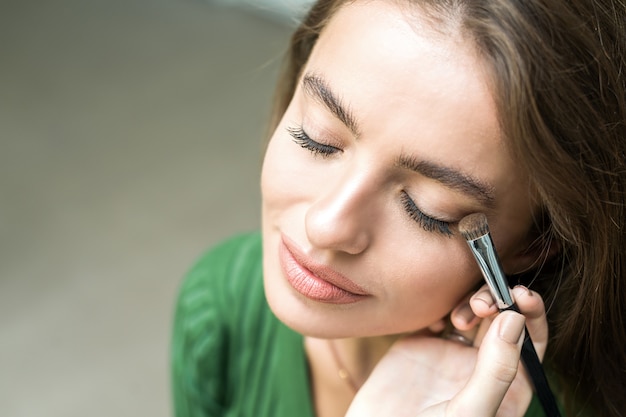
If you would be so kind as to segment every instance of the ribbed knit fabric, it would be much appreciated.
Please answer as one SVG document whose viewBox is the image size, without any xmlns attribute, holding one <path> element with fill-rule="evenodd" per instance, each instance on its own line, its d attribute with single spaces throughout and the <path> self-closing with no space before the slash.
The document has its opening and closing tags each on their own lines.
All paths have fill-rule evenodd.
<svg viewBox="0 0 626 417">
<path fill-rule="evenodd" d="M 313 417 L 309 388 L 307 367 L 302 337 L 279 322 L 270 310 L 264 296 L 262 274 L 262 254 L 260 234 L 254 233 L 233 238 L 211 250 L 192 268 L 181 287 L 176 310 L 172 348 L 172 385 L 175 413 L 176 417 L 215 417 L 219 416 L 246 417 Z"/>
<path fill-rule="evenodd" d="M 253 233 L 235 237 L 217 246 L 205 254 L 187 275 L 180 289 L 175 316 L 171 349 L 173 405 L 176 417 L 314 417 L 310 391 L 308 370 L 302 336 L 283 325 L 272 313 L 265 300 L 262 273 L 262 250 L 260 233 Z M 544 415 L 535 399 L 525 417 L 538 417 Z"/>
</svg>

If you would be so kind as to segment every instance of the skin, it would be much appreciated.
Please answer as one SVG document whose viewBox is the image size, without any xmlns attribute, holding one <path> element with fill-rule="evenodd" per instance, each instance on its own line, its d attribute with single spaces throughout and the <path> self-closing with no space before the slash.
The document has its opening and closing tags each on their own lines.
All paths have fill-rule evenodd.
<svg viewBox="0 0 626 417">
<path fill-rule="evenodd" d="M 318 99 L 300 86 L 268 146 L 262 174 L 264 261 L 267 296 L 274 312 L 301 333 L 324 337 L 373 336 L 411 332 L 429 326 L 446 315 L 480 280 L 478 269 L 462 237 L 457 232 L 449 237 L 435 231 L 427 231 L 403 209 L 403 190 L 424 213 L 455 223 L 468 214 L 480 211 L 487 213 L 493 235 L 505 269 L 511 269 L 525 248 L 524 239 L 532 221 L 528 186 L 504 148 L 499 132 L 496 110 L 482 68 L 470 45 L 461 39 L 446 39 L 407 20 L 401 10 L 384 2 L 353 4 L 339 11 L 320 38 L 303 73 L 320 77 L 355 118 L 359 133 L 357 137 Z M 293 290 L 280 267 L 278 252 L 282 234 L 310 257 L 345 275 L 369 293 L 367 299 L 341 306 L 310 301 Z M 495 196 L 492 208 L 466 193 L 398 165 L 397 161 L 403 155 L 463 172 L 487 184 Z M 329 156 L 315 154 L 295 143 L 287 129 L 301 127 L 316 142 L 339 149 Z"/>
<path fill-rule="evenodd" d="M 462 303 L 482 281 L 476 263 L 454 225 L 466 215 L 484 211 L 505 270 L 508 274 L 529 267 L 533 261 L 526 252 L 533 209 L 528 183 L 506 151 L 499 129 L 497 113 L 482 64 L 472 45 L 460 33 L 442 34 L 390 2 L 353 2 L 339 10 L 322 33 L 303 72 L 303 77 L 292 101 L 268 145 L 262 172 L 264 268 L 266 296 L 274 313 L 289 326 L 307 337 L 307 350 L 312 366 L 314 383 L 325 380 L 323 347 L 319 339 L 340 338 L 338 346 L 347 366 L 362 382 L 399 335 L 421 334 L 427 329 L 441 329 L 443 319 L 460 303 L 465 306 L 466 319 L 456 318 L 465 331 L 473 328 L 473 314 L 486 318 L 494 312 L 488 295 L 473 301 L 473 313 Z M 294 289 L 280 260 L 283 240 L 305 256 L 347 277 L 366 293 L 353 302 L 332 303 L 315 300 Z M 471 178 L 490 194 L 490 201 L 467 186 L 452 185 L 404 166 L 402 159 L 435 165 Z M 406 194 L 423 213 L 450 224 L 418 223 L 405 208 Z M 327 89 L 348 117 L 341 117 L 324 103 L 320 91 Z M 460 389 L 471 376 L 472 366 L 450 387 L 450 397 Z M 441 348 L 434 344 L 419 349 L 429 357 Z M 515 335 L 504 343 L 517 347 Z M 541 316 L 542 304 L 532 312 Z M 353 398 L 337 407 L 344 410 Z M 480 335 L 487 333 L 489 319 Z M 333 415 L 330 409 L 317 414 Z"/>
</svg>

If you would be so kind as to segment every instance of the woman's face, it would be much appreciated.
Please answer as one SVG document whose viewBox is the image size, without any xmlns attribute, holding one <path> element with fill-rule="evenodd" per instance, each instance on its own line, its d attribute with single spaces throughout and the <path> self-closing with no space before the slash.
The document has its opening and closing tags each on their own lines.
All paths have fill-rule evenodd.
<svg viewBox="0 0 626 417">
<path fill-rule="evenodd" d="M 506 272 L 524 267 L 521 256 L 531 222 L 531 206 L 528 184 L 506 152 L 484 69 L 471 44 L 460 35 L 448 36 L 434 31 L 390 2 L 355 2 L 339 10 L 322 33 L 305 68 L 292 101 L 269 144 L 262 173 L 264 267 L 266 296 L 272 309 L 281 320 L 301 333 L 321 337 L 371 336 L 415 331 L 438 321 L 482 280 L 466 243 L 455 227 L 465 215 L 484 211 Z"/>
</svg>

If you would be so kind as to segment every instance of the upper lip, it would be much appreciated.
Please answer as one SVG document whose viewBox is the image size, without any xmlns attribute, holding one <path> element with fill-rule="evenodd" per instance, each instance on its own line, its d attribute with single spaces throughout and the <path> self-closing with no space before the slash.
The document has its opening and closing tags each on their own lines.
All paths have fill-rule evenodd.
<svg viewBox="0 0 626 417">
<path fill-rule="evenodd" d="M 337 287 L 354 294 L 359 295 L 368 295 L 367 291 L 343 275 L 329 267 L 314 260 L 300 249 L 297 244 L 285 236 L 283 234 L 282 238 L 283 242 L 296 261 L 315 276 L 336 286 Z"/>
</svg>

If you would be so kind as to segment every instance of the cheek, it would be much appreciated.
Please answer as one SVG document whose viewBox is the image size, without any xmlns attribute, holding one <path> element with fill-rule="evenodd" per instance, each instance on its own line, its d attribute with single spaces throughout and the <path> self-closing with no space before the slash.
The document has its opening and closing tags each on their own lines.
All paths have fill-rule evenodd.
<svg viewBox="0 0 626 417">
<path fill-rule="evenodd" d="M 397 237 L 392 242 L 401 242 L 405 244 L 388 244 L 387 249 L 378 253 L 377 260 L 387 260 L 384 265 L 378 264 L 377 269 L 380 273 L 378 283 L 383 290 L 381 298 L 389 315 L 388 320 L 402 320 L 405 324 L 403 330 L 421 328 L 429 325 L 447 315 L 458 303 L 462 298 L 469 294 L 483 282 L 481 276 L 465 241 L 450 240 L 421 234 L 417 236 L 405 236 L 401 239 Z"/>
<path fill-rule="evenodd" d="M 261 176 L 261 187 L 263 208 L 284 208 L 289 205 L 311 201 L 322 191 L 327 177 L 327 167 L 305 150 L 294 143 L 282 127 L 279 127 L 269 143 L 265 154 Z"/>
<path fill-rule="evenodd" d="M 265 154 L 261 178 L 261 188 L 263 204 L 264 207 L 272 207 L 293 196 L 298 190 L 298 179 L 299 175 L 295 161 L 296 157 L 287 145 L 290 145 L 285 138 L 279 137 L 276 132 L 269 143 Z"/>
<path fill-rule="evenodd" d="M 271 200 L 274 193 L 275 181 L 280 178 L 279 176 L 276 151 L 275 137 L 273 137 L 268 144 L 265 154 L 262 167 L 261 176 L 261 190 L 263 205 L 267 205 L 267 200 Z"/>
<path fill-rule="evenodd" d="M 463 241 L 461 244 L 448 245 L 444 248 L 438 249 L 434 247 L 430 250 L 424 251 L 419 262 L 414 261 L 415 265 L 413 275 L 418 277 L 413 282 L 414 291 L 428 298 L 430 297 L 438 304 L 442 304 L 449 308 L 454 306 L 458 300 L 467 294 L 481 282 L 481 276 L 471 254 Z"/>
</svg>

